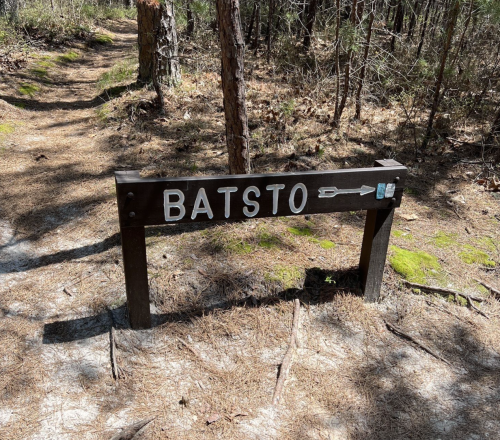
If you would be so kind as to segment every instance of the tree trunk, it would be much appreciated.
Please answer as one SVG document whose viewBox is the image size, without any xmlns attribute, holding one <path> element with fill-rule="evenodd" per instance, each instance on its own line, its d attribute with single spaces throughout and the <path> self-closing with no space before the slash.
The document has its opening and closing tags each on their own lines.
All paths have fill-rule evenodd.
<svg viewBox="0 0 500 440">
<path fill-rule="evenodd" d="M 252 47 L 255 51 L 255 56 L 257 53 L 259 46 L 261 30 L 261 0 L 257 0 L 256 21 L 255 29 L 255 33 L 253 42 Z"/>
<path fill-rule="evenodd" d="M 304 49 L 309 49 L 310 46 L 314 23 L 316 18 L 317 0 L 310 0 L 308 8 L 307 18 L 306 29 L 303 42 Z"/>
<path fill-rule="evenodd" d="M 186 12 L 187 24 L 186 33 L 187 37 L 191 39 L 193 35 L 195 25 L 194 18 L 191 7 L 192 0 L 187 0 L 186 8 Z"/>
<path fill-rule="evenodd" d="M 170 0 L 166 0 L 161 3 L 157 0 L 137 0 L 138 16 L 139 66 L 139 72 L 138 81 L 145 83 L 153 81 L 153 74 L 155 67 L 155 56 L 158 57 L 157 67 L 158 81 L 163 82 L 169 86 L 174 86 L 180 82 L 180 69 L 178 57 L 178 49 L 173 2 Z"/>
<path fill-rule="evenodd" d="M 159 56 L 159 62 L 158 69 L 160 81 L 170 87 L 175 86 L 180 83 L 181 78 L 180 71 L 180 66 L 178 56 L 178 42 L 177 38 L 173 0 L 163 0 L 161 4 L 161 16 L 160 25 L 157 34 L 157 41 L 156 45 Z"/>
<path fill-rule="evenodd" d="M 410 22 L 408 27 L 407 40 L 409 41 L 413 38 L 413 34 L 416 22 L 417 19 L 420 13 L 420 8 L 421 2 L 418 0 L 416 0 L 414 4 L 413 9 L 411 12 L 411 17 Z"/>
<path fill-rule="evenodd" d="M 356 94 L 356 109 L 355 118 L 359 120 L 360 119 L 361 105 L 361 93 L 365 76 L 367 61 L 369 52 L 372 30 L 374 18 L 374 14 L 373 9 L 370 13 L 366 40 L 362 66 L 358 83 L 358 86 Z"/>
<path fill-rule="evenodd" d="M 334 115 L 333 122 L 334 127 L 338 127 L 340 125 L 340 121 L 347 99 L 349 93 L 350 79 L 350 70 L 352 62 L 353 54 L 353 48 L 349 47 L 347 55 L 347 60 L 344 73 L 344 84 L 342 96 L 340 103 Z M 350 19 L 353 28 L 355 27 L 357 6 L 357 0 L 352 0 L 352 6 L 351 10 Z"/>
<path fill-rule="evenodd" d="M 431 137 L 433 125 L 433 121 L 438 107 L 440 96 L 440 91 L 444 75 L 444 72 L 448 55 L 450 49 L 455 27 L 460 9 L 460 0 L 454 0 L 446 32 L 446 38 L 443 50 L 437 79 L 436 80 L 433 102 L 430 113 L 426 133 L 422 145 L 422 149 L 426 148 Z"/>
<path fill-rule="evenodd" d="M 395 15 L 393 29 L 393 35 L 391 40 L 390 49 L 391 52 L 394 52 L 395 48 L 395 46 L 396 34 L 400 34 L 402 29 L 404 15 L 403 10 L 402 0 L 398 1 L 397 9 Z"/>
<path fill-rule="evenodd" d="M 250 174 L 249 139 L 248 123 L 245 100 L 244 65 L 244 44 L 241 30 L 239 0 L 216 0 L 218 25 L 220 34 L 222 67 L 222 82 L 225 118 L 226 124 L 226 139 L 229 157 L 229 168 L 230 174 Z"/>
<path fill-rule="evenodd" d="M 247 32 L 247 35 L 245 41 L 247 45 L 250 43 L 252 35 L 253 28 L 257 11 L 258 0 L 255 0 L 250 21 Z"/>
<path fill-rule="evenodd" d="M 430 8 L 433 0 L 428 0 L 428 1 L 425 14 L 424 22 L 422 28 L 421 36 L 419 44 L 416 55 L 416 58 L 419 59 L 423 45 L 425 37 L 427 27 L 428 23 Z"/>
<path fill-rule="evenodd" d="M 273 24 L 274 14 L 275 0 L 269 0 L 268 22 L 267 46 L 267 61 L 269 64 L 270 60 L 273 34 Z"/>
<path fill-rule="evenodd" d="M 336 85 L 335 105 L 334 110 L 334 118 L 333 122 L 334 126 L 338 126 L 337 116 L 338 114 L 338 108 L 340 92 L 340 41 L 339 37 L 340 31 L 341 13 L 340 8 L 340 0 L 336 0 L 336 29 L 335 36 L 336 40 L 335 53 L 335 63 Z"/>
<path fill-rule="evenodd" d="M 145 83 L 149 83 L 152 79 L 154 57 L 156 46 L 156 30 L 158 29 L 161 19 L 160 3 L 156 0 L 137 0 L 137 6 L 139 61 L 139 70 L 138 81 Z"/>
</svg>

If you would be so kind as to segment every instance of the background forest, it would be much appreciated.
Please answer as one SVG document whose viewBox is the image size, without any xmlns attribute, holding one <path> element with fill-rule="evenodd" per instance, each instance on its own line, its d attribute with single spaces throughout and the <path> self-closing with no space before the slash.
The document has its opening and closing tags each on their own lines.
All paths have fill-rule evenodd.
<svg viewBox="0 0 500 440">
<path fill-rule="evenodd" d="M 500 4 L 493 0 L 450 1 L 362 0 L 320 0 L 302 1 L 244 1 L 240 4 L 241 30 L 246 46 L 246 58 L 253 54 L 263 61 L 272 62 L 272 70 L 268 74 L 270 82 L 278 78 L 297 88 L 309 87 L 313 90 L 311 111 L 320 108 L 323 102 L 333 103 L 334 109 L 325 112 L 333 127 L 337 126 L 347 102 L 351 102 L 354 118 L 363 119 L 362 102 L 381 107 L 396 103 L 405 114 L 406 137 L 413 139 L 416 155 L 432 140 L 442 146 L 441 141 L 478 144 L 482 154 L 491 152 L 500 124 L 498 89 L 500 45 L 499 38 Z M 2 17 L 0 37 L 3 48 L 2 63 L 9 63 L 9 53 L 16 49 L 28 50 L 42 43 L 63 44 L 76 39 L 93 39 L 95 25 L 105 19 L 136 16 L 136 8 L 127 0 L 123 3 L 75 1 L 33 1 L 1 0 L 0 13 Z M 180 42 L 178 60 L 188 69 L 196 59 L 196 70 L 203 69 L 219 44 L 215 3 L 201 0 L 172 3 Z M 281 114 L 292 112 L 297 104 L 292 96 L 287 103 L 271 103 L 272 110 Z M 152 19 L 140 10 L 139 23 Z M 140 72 L 139 78 L 151 81 L 151 77 Z M 154 8 L 155 3 L 142 2 L 148 7 Z M 211 63 L 210 68 L 217 71 L 217 63 Z M 150 33 L 156 32 L 150 23 Z M 267 117 L 279 117 L 273 113 Z"/>
</svg>

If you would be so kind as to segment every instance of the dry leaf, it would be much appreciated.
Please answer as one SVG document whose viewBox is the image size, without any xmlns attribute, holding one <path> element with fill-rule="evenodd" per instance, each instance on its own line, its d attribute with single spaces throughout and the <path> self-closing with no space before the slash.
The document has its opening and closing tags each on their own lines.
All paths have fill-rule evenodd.
<svg viewBox="0 0 500 440">
<path fill-rule="evenodd" d="M 407 221 L 413 221 L 419 219 L 419 217 L 415 214 L 399 214 L 401 218 L 402 218 Z"/>
</svg>

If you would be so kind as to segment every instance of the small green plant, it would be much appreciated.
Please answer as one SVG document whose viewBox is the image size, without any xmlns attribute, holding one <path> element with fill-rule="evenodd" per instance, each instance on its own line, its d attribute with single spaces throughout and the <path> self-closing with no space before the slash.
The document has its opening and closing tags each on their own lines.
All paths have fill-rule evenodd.
<svg viewBox="0 0 500 440">
<path fill-rule="evenodd" d="M 290 117 L 293 113 L 295 109 L 295 105 L 296 105 L 295 101 L 292 97 L 292 99 L 282 102 L 280 106 L 280 109 L 283 114 L 286 118 Z"/>
<path fill-rule="evenodd" d="M 29 95 L 32 99 L 36 93 L 40 90 L 39 86 L 33 84 L 27 83 L 22 83 L 18 90 L 20 94 L 25 95 Z"/>
<path fill-rule="evenodd" d="M 326 283 L 331 284 L 336 284 L 336 282 L 337 281 L 333 280 L 332 276 L 327 276 L 325 280 Z"/>
<path fill-rule="evenodd" d="M 111 114 L 108 103 L 105 103 L 95 109 L 97 117 L 100 121 L 104 123 L 107 122 Z"/>
</svg>

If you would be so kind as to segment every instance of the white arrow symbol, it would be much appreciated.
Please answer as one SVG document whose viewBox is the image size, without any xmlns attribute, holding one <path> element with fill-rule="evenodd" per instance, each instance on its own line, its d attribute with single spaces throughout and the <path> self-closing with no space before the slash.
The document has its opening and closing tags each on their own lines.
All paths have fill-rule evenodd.
<svg viewBox="0 0 500 440">
<path fill-rule="evenodd" d="M 373 187 L 362 185 L 361 188 L 351 189 L 339 189 L 336 187 L 323 187 L 319 188 L 319 198 L 332 198 L 339 194 L 355 194 L 359 193 L 362 196 L 376 191 L 377 190 Z"/>
</svg>

